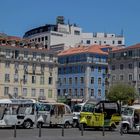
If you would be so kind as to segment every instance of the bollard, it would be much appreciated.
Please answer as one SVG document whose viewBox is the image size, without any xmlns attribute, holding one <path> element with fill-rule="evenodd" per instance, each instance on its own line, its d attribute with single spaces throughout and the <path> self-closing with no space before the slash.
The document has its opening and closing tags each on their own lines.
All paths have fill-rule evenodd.
<svg viewBox="0 0 140 140">
<path fill-rule="evenodd" d="M 140 112 L 139 114 L 139 136 L 140 134 Z"/>
<path fill-rule="evenodd" d="M 105 128 L 103 123 L 103 127 L 102 136 L 105 136 Z"/>
<path fill-rule="evenodd" d="M 15 123 L 14 130 L 14 138 L 16 138 L 16 125 Z"/>
<path fill-rule="evenodd" d="M 140 135 L 140 125 L 139 127 L 139 137 Z"/>
<path fill-rule="evenodd" d="M 123 135 L 122 126 L 122 125 L 121 123 L 120 130 L 120 134 Z"/>
<path fill-rule="evenodd" d="M 62 136 L 64 136 L 64 124 L 62 124 Z"/>
<path fill-rule="evenodd" d="M 79 124 L 81 125 L 81 136 L 83 136 L 83 124 Z"/>
<path fill-rule="evenodd" d="M 39 123 L 39 137 L 41 137 L 41 123 Z"/>
</svg>

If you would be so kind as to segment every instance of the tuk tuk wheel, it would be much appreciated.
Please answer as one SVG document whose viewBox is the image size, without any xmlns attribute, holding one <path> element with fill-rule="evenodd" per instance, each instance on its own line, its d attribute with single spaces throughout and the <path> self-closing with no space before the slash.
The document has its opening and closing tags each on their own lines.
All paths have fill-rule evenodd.
<svg viewBox="0 0 140 140">
<path fill-rule="evenodd" d="M 128 125 L 126 124 L 124 124 L 121 129 L 122 129 L 122 133 L 127 134 L 129 129 Z"/>
<path fill-rule="evenodd" d="M 70 128 L 70 124 L 67 120 L 67 122 L 65 122 L 64 127 L 66 128 Z"/>
<path fill-rule="evenodd" d="M 74 128 L 78 127 L 78 122 L 76 120 L 74 123 L 73 121 L 73 126 Z"/>
<path fill-rule="evenodd" d="M 23 123 L 24 128 L 28 129 L 32 127 L 33 125 L 33 124 L 31 120 L 28 120 L 24 121 L 24 125 Z"/>
</svg>

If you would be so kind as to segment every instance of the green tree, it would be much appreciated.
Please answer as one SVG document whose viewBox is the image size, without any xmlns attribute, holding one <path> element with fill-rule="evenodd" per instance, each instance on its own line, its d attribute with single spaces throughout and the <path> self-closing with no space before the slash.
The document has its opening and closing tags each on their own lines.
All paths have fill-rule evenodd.
<svg viewBox="0 0 140 140">
<path fill-rule="evenodd" d="M 136 99 L 137 95 L 134 87 L 132 87 L 132 86 L 120 83 L 112 86 L 111 86 L 107 95 L 107 98 L 110 100 L 115 101 L 119 101 L 121 103 L 126 104 L 130 104 Z"/>
</svg>

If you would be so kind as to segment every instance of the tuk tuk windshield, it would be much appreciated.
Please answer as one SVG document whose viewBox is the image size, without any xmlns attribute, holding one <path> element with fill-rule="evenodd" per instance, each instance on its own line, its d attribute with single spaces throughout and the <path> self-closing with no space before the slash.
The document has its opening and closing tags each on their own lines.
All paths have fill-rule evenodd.
<svg viewBox="0 0 140 140">
<path fill-rule="evenodd" d="M 36 109 L 37 107 L 37 111 L 50 111 L 51 107 L 49 104 L 40 103 L 42 104 L 37 104 Z"/>
<path fill-rule="evenodd" d="M 81 107 L 83 106 L 76 104 L 78 105 L 74 105 L 73 110 L 73 112 L 80 112 L 81 111 Z"/>
<path fill-rule="evenodd" d="M 133 111 L 135 111 L 131 108 L 125 108 L 123 112 L 122 111 L 122 115 L 131 116 L 133 115 Z"/>
<path fill-rule="evenodd" d="M 94 110 L 95 104 L 90 103 L 86 103 L 83 107 L 82 112 L 93 112 Z"/>
</svg>

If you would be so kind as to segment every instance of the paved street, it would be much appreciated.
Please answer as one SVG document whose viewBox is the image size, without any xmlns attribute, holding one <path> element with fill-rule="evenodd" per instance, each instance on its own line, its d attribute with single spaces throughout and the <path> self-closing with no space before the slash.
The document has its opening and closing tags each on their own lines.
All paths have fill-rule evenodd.
<svg viewBox="0 0 140 140">
<path fill-rule="evenodd" d="M 39 129 L 35 128 L 36 129 L 17 129 L 16 138 L 14 136 L 14 129 L 10 129 L 6 128 L 2 129 L 1 127 L 0 132 L 0 139 L 3 140 L 39 140 L 37 139 L 44 140 L 103 140 L 101 139 L 108 140 L 120 140 L 118 139 L 125 140 L 132 140 L 132 139 L 136 140 L 140 139 L 140 136 L 137 134 L 126 134 L 121 136 L 119 132 L 117 131 L 109 132 L 111 131 L 105 131 L 105 136 L 102 135 L 102 131 L 93 131 L 92 129 L 84 131 L 83 136 L 81 136 L 81 131 L 80 131 L 76 128 L 65 129 L 64 132 L 64 136 L 62 136 L 62 129 L 60 128 L 42 128 L 41 131 L 41 137 L 39 137 Z"/>
</svg>

